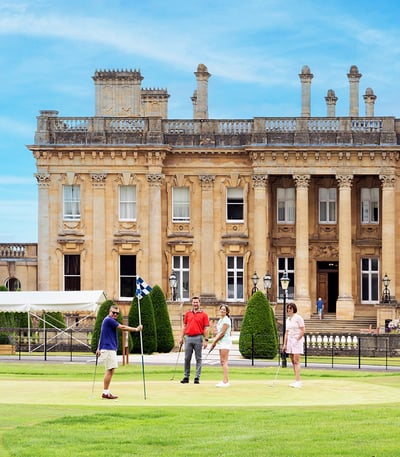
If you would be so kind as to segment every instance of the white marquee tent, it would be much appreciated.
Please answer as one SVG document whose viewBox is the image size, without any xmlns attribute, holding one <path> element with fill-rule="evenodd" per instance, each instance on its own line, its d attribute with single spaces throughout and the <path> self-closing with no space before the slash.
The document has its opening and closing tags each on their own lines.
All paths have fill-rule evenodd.
<svg viewBox="0 0 400 457">
<path fill-rule="evenodd" d="M 91 315 L 96 314 L 98 308 L 106 299 L 104 291 L 98 290 L 93 291 L 20 291 L 8 292 L 4 291 L 0 292 L 0 312 L 25 312 L 33 315 L 41 319 L 43 319 L 35 313 L 48 312 L 60 312 L 64 313 L 73 312 L 85 312 L 89 314 L 82 320 Z M 63 333 L 72 328 L 62 329 L 52 326 L 57 330 Z M 29 334 L 29 353 L 31 348 L 30 341 L 30 331 Z M 27 320 L 29 325 L 30 319 Z"/>
</svg>

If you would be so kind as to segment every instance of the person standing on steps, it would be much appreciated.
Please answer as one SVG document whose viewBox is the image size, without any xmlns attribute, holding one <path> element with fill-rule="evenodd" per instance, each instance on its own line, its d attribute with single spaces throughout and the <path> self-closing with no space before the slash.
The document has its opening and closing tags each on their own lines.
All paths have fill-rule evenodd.
<svg viewBox="0 0 400 457">
<path fill-rule="evenodd" d="M 184 377 L 180 382 L 183 384 L 189 383 L 191 363 L 193 352 L 195 353 L 196 363 L 196 371 L 194 381 L 195 384 L 199 384 L 202 366 L 202 349 L 206 349 L 208 341 L 209 317 L 200 307 L 200 298 L 196 296 L 192 298 L 192 309 L 184 314 L 184 326 L 182 336 L 180 340 L 181 345 L 185 339 Z"/>
<path fill-rule="evenodd" d="M 289 303 L 287 306 L 288 317 L 286 321 L 286 330 L 284 338 L 283 352 L 288 353 L 290 357 L 295 375 L 295 382 L 291 383 L 289 387 L 302 388 L 302 383 L 300 377 L 300 355 L 304 353 L 304 341 L 305 327 L 303 318 L 297 314 L 297 306 L 293 303 Z"/>
<path fill-rule="evenodd" d="M 112 305 L 109 310 L 109 315 L 104 319 L 102 323 L 100 337 L 97 350 L 96 355 L 101 357 L 105 367 L 105 373 L 103 383 L 103 388 L 102 399 L 117 399 L 118 397 L 110 392 L 109 388 L 115 369 L 118 368 L 118 363 L 117 354 L 118 346 L 117 329 L 124 331 L 135 332 L 140 332 L 144 326 L 132 327 L 122 324 L 117 321 L 120 312 L 118 306 Z"/>
<path fill-rule="evenodd" d="M 216 347 L 219 349 L 220 361 L 221 365 L 223 369 L 223 380 L 216 385 L 216 387 L 229 387 L 228 368 L 228 364 L 229 352 L 231 348 L 231 320 L 229 316 L 230 311 L 228 305 L 220 305 L 219 309 L 220 313 L 220 318 L 217 324 L 217 333 L 214 338 L 213 342 L 211 346 L 210 351 Z"/>
<path fill-rule="evenodd" d="M 316 304 L 317 308 L 317 311 L 319 319 L 321 320 L 323 317 L 324 303 L 321 297 L 319 297 Z"/>
</svg>

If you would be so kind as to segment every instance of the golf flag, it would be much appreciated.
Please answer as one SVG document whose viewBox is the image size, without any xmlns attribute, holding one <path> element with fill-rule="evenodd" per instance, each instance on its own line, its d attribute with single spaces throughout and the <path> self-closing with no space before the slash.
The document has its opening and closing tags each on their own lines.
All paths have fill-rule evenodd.
<svg viewBox="0 0 400 457">
<path fill-rule="evenodd" d="M 142 278 L 138 276 L 136 280 L 136 297 L 137 295 L 138 299 L 142 299 L 145 295 L 149 294 L 152 289 Z"/>
</svg>

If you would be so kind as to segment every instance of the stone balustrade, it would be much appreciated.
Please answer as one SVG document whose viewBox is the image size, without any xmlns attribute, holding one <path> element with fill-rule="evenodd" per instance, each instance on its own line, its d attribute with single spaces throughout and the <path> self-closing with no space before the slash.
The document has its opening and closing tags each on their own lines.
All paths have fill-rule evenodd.
<svg viewBox="0 0 400 457">
<path fill-rule="evenodd" d="M 212 147 L 252 145 L 393 145 L 400 144 L 400 120 L 390 117 L 368 117 L 308 118 L 301 117 L 273 118 L 258 117 L 253 119 L 219 120 L 208 119 L 174 120 L 155 117 L 138 118 L 120 117 L 59 117 L 57 111 L 42 111 L 39 117 L 35 139 L 35 145 L 72 144 L 84 145 L 97 144 L 163 144 L 175 146 L 201 146 Z"/>
<path fill-rule="evenodd" d="M 28 258 L 37 258 L 37 244 L 27 244 L 11 243 L 6 244 L 0 244 L 0 258 L 3 259 Z"/>
</svg>

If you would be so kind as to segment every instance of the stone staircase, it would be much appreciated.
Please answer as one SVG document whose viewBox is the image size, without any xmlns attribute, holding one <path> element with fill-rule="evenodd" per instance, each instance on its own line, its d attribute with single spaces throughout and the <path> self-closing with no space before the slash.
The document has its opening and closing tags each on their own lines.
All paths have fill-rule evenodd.
<svg viewBox="0 0 400 457">
<path fill-rule="evenodd" d="M 352 321 L 344 320 L 336 320 L 336 315 L 327 313 L 322 320 L 319 319 L 317 314 L 312 315 L 310 319 L 305 319 L 306 334 L 351 334 L 372 333 L 376 333 L 377 322 L 375 317 L 368 317 L 364 316 L 356 317 Z"/>
</svg>

